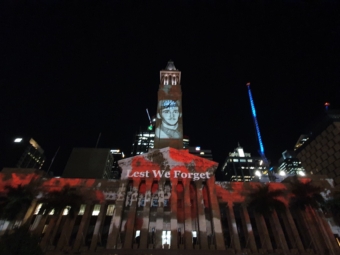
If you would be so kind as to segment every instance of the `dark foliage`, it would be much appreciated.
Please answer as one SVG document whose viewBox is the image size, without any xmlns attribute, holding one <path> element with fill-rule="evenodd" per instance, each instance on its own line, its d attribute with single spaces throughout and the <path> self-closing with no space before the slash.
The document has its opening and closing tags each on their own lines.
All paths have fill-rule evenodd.
<svg viewBox="0 0 340 255">
<path fill-rule="evenodd" d="M 324 205 L 325 201 L 320 193 L 322 192 L 322 188 L 318 186 L 316 186 L 310 181 L 305 182 L 301 182 L 298 178 L 295 178 L 291 180 L 290 185 L 290 189 L 292 196 L 290 200 L 290 203 L 291 207 L 304 210 L 309 206 L 316 209 L 323 205 Z"/>
<path fill-rule="evenodd" d="M 5 234 L 0 240 L 0 254 L 13 255 L 43 255 L 43 253 L 39 245 L 38 244 L 39 238 L 30 234 L 28 228 L 26 227 L 20 227 L 22 228 L 17 229 L 11 234 Z"/>
<path fill-rule="evenodd" d="M 283 201 L 282 201 L 277 198 L 285 196 L 285 191 L 281 189 L 277 190 L 270 190 L 269 185 L 265 185 L 263 186 L 258 186 L 257 189 L 247 195 L 246 202 L 247 205 L 256 212 L 264 215 L 268 215 L 272 214 L 274 210 L 281 212 L 285 210 L 286 206 Z"/>
<path fill-rule="evenodd" d="M 339 227 L 340 225 L 340 192 L 338 191 L 333 194 L 333 198 L 329 200 L 326 201 L 324 206 L 327 212 L 331 213 L 335 222 Z"/>
<path fill-rule="evenodd" d="M 0 202 L 1 208 L 0 213 L 1 213 L 0 217 L 6 219 L 10 220 L 14 220 L 19 213 L 27 209 L 30 205 L 35 196 L 34 191 L 31 185 L 21 186 L 20 184 L 18 187 L 6 186 L 5 189 L 8 193 L 6 195 L 0 198 Z"/>
<path fill-rule="evenodd" d="M 46 193 L 38 202 L 43 203 L 39 213 L 47 214 L 54 210 L 54 215 L 57 215 L 68 206 L 70 207 L 69 212 L 69 217 L 74 217 L 78 212 L 80 208 L 81 204 L 85 204 L 85 196 L 76 189 L 69 186 L 65 186 L 61 191 L 54 191 Z"/>
</svg>

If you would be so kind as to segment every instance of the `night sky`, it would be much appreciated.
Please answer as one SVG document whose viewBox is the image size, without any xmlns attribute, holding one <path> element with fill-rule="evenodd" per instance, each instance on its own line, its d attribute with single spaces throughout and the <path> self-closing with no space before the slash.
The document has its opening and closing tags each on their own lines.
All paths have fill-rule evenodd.
<svg viewBox="0 0 340 255">
<path fill-rule="evenodd" d="M 246 85 L 250 80 L 266 155 L 275 164 L 284 150 L 293 148 L 300 134 L 305 133 L 314 119 L 324 112 L 324 102 L 329 101 L 333 109 L 340 109 L 340 3 L 334 0 L 295 1 L 235 0 L 215 1 L 193 0 L 172 1 L 84 0 L 80 1 L 44 0 L 3 0 L 0 4 L 0 156 L 0 169 L 4 164 L 7 152 L 14 136 L 32 136 L 44 149 L 47 157 L 46 170 L 59 145 L 60 150 L 51 169 L 56 175 L 61 173 L 73 147 L 94 147 L 100 132 L 99 147 L 120 148 L 129 156 L 135 131 L 148 126 L 147 107 L 152 115 L 156 113 L 159 73 L 171 58 L 182 73 L 183 111 L 183 122 L 184 134 L 190 137 L 191 145 L 213 150 L 214 161 L 221 163 L 239 142 L 245 151 L 257 155 L 258 147 Z"/>
</svg>

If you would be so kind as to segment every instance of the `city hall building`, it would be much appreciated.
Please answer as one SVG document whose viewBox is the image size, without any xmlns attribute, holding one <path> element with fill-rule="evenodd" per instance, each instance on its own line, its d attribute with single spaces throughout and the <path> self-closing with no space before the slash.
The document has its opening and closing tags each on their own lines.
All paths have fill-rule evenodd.
<svg viewBox="0 0 340 255">
<path fill-rule="evenodd" d="M 147 153 L 120 160 L 119 165 L 122 170 L 121 180 L 66 178 L 50 178 L 38 171 L 23 169 L 4 169 L 0 174 L 0 192 L 6 195 L 6 185 L 14 187 L 34 183 L 39 191 L 29 208 L 12 221 L 0 220 L 0 235 L 22 225 L 27 225 L 32 234 L 40 236 L 40 245 L 47 254 L 155 254 L 206 254 L 212 252 L 222 254 L 340 254 L 336 233 L 331 218 L 327 218 L 321 211 L 313 210 L 309 212 L 294 210 L 288 207 L 283 212 L 275 212 L 270 215 L 261 215 L 246 205 L 247 196 L 261 186 L 268 185 L 270 190 L 289 190 L 289 184 L 280 183 L 236 182 L 216 182 L 214 175 L 218 165 L 216 162 L 193 155 L 183 149 L 181 74 L 170 61 L 165 69 L 160 74 L 154 148 Z M 74 218 L 69 216 L 70 205 L 58 214 L 41 212 L 41 199 L 53 191 L 64 191 L 65 187 L 74 189 L 85 198 Z M 324 188 L 326 197 L 332 193 L 332 181 L 324 178 L 319 178 L 311 182 Z M 280 197 L 278 199 L 289 205 L 286 197 Z M 300 181 L 310 181 L 306 178 Z"/>
</svg>

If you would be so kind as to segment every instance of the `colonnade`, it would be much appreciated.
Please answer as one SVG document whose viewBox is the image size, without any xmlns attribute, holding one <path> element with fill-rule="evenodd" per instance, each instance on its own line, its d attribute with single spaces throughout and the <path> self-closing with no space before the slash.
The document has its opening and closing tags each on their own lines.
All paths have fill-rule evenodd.
<svg viewBox="0 0 340 255">
<path fill-rule="evenodd" d="M 162 203 L 155 207 L 151 198 L 145 197 L 144 206 L 140 207 L 137 197 L 130 198 L 130 204 L 126 200 L 129 196 L 128 188 L 139 192 L 142 184 L 145 188 L 144 192 L 151 194 L 153 185 L 157 184 L 159 193 L 166 183 L 166 179 L 156 180 L 152 179 L 140 180 L 121 180 L 117 196 L 115 201 L 109 200 L 104 201 L 100 204 L 90 203 L 86 204 L 82 214 L 72 218 L 61 213 L 57 215 L 34 215 L 33 213 L 38 205 L 35 201 L 26 214 L 26 221 L 30 222 L 30 231 L 41 237 L 40 245 L 44 250 L 77 251 L 86 250 L 95 251 L 98 246 L 108 249 L 168 249 L 212 249 L 225 250 L 224 246 L 219 207 L 214 188 L 214 178 L 203 183 L 202 181 L 192 182 L 175 178 L 171 183 L 171 194 L 166 208 Z M 171 233 L 170 243 L 166 245 L 162 244 L 162 234 L 165 224 Z M 104 225 L 107 215 L 108 206 L 114 204 L 114 210 L 110 218 L 109 226 Z M 102 240 L 104 228 L 108 228 L 107 235 L 107 241 Z M 151 223 L 156 227 L 151 230 L 150 223 L 156 213 L 156 221 Z M 135 237 L 137 229 L 140 234 L 138 244 Z M 193 242 L 193 231 L 197 233 L 196 243 Z M 142 218 L 142 224 L 137 227 L 136 220 Z M 206 189 L 207 197 L 204 203 L 203 189 Z M 183 187 L 180 197 L 177 188 L 179 186 Z M 97 215 L 93 216 L 95 205 L 97 209 Z M 150 235 L 154 230 L 154 236 L 151 241 Z M 89 232 L 92 236 L 89 243 Z M 92 223 L 96 217 L 96 224 Z M 168 215 L 166 224 L 165 215 Z M 193 187 L 195 192 L 190 191 Z"/>
<path fill-rule="evenodd" d="M 307 208 L 306 212 L 302 211 L 294 210 L 292 215 L 291 209 L 287 208 L 284 212 L 279 212 L 274 211 L 272 214 L 265 216 L 250 210 L 243 204 L 238 203 L 236 204 L 232 201 L 228 201 L 228 203 L 219 205 L 226 211 L 227 225 L 224 229 L 228 228 L 230 241 L 225 239 L 225 244 L 236 251 L 249 250 L 249 252 L 275 252 L 286 254 L 298 254 L 315 251 L 318 254 L 339 254 L 339 248 L 329 226 L 323 217 L 322 213 L 311 208 Z M 238 207 L 237 212 L 240 220 L 237 224 L 235 213 L 235 204 Z M 245 238 L 242 244 L 241 237 Z"/>
<path fill-rule="evenodd" d="M 33 215 L 39 203 L 35 199 L 23 218 L 22 224 L 29 222 L 31 233 L 41 236 L 40 245 L 45 250 L 71 251 L 76 252 L 84 250 L 95 251 L 100 247 L 104 249 L 169 249 L 174 250 L 181 249 L 220 250 L 231 249 L 235 251 L 264 252 L 276 251 L 288 254 L 301 254 L 312 250 L 318 254 L 338 254 L 339 249 L 329 226 L 321 212 L 308 207 L 306 211 L 292 210 L 287 208 L 285 212 L 275 212 L 270 215 L 264 216 L 249 209 L 244 204 L 233 201 L 219 201 L 216 193 L 214 177 L 207 180 L 193 182 L 183 179 L 175 179 L 171 181 L 171 185 L 169 201 L 155 204 L 152 198 L 152 193 L 156 193 L 154 184 L 159 194 L 164 191 L 164 186 L 170 184 L 166 179 L 145 179 L 121 180 L 115 199 L 103 201 L 99 204 L 91 203 L 86 204 L 81 214 L 74 218 L 66 217 L 62 212 L 58 215 Z M 162 243 L 162 234 L 164 230 L 171 231 L 170 243 L 166 244 Z M 143 207 L 138 198 L 144 193 Z M 194 242 L 193 233 L 198 234 Z M 139 236 L 136 242 L 136 234 L 138 230 Z M 115 208 L 109 212 L 108 208 Z M 178 187 L 182 187 L 180 193 Z"/>
</svg>

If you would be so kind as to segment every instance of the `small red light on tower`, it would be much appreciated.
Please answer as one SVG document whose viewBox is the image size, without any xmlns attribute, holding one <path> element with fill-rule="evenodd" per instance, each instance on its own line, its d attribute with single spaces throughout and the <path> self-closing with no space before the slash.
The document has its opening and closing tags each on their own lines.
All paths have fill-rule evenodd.
<svg viewBox="0 0 340 255">
<path fill-rule="evenodd" d="M 330 105 L 330 104 L 331 103 L 327 102 L 323 105 L 325 106 L 325 110 L 328 111 L 328 109 Z"/>
<path fill-rule="evenodd" d="M 245 84 L 247 85 L 245 86 L 250 86 L 250 82 L 249 82 Z"/>
</svg>

